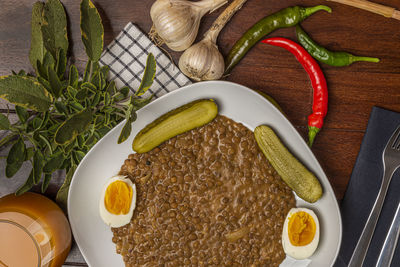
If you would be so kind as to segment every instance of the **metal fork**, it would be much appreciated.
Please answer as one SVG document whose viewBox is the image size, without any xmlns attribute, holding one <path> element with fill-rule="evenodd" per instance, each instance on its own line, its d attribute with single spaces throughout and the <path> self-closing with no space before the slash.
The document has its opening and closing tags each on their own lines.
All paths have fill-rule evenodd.
<svg viewBox="0 0 400 267">
<path fill-rule="evenodd" d="M 383 160 L 384 169 L 383 170 L 383 176 L 380 190 L 376 199 L 372 210 L 365 225 L 349 263 L 348 267 L 362 267 L 371 240 L 380 214 L 389 185 L 392 177 L 397 168 L 400 166 L 400 125 L 392 135 L 387 143 L 382 156 Z"/>
</svg>

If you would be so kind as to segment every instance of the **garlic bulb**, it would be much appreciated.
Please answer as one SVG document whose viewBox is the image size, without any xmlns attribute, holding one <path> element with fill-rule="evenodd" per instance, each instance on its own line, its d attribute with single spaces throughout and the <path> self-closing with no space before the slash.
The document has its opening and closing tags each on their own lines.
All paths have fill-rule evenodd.
<svg viewBox="0 0 400 267">
<path fill-rule="evenodd" d="M 218 79 L 223 75 L 224 71 L 224 59 L 218 49 L 217 45 L 213 42 L 208 37 L 197 43 L 192 46 L 185 51 L 180 58 L 179 63 L 179 67 L 182 72 L 187 76 L 191 78 L 196 81 L 209 80 L 214 80 Z"/>
<path fill-rule="evenodd" d="M 215 80 L 221 78 L 224 72 L 225 64 L 222 54 L 220 53 L 216 44 L 217 37 L 222 29 L 230 19 L 243 5 L 248 0 L 234 0 L 220 15 L 206 33 L 203 40 L 187 49 L 181 56 L 179 62 L 179 68 L 185 75 L 196 81 L 209 80 Z"/>
<path fill-rule="evenodd" d="M 150 12 L 151 18 L 153 22 L 153 26 L 149 35 L 157 45 L 161 45 L 164 43 L 171 49 L 175 51 L 183 51 L 192 45 L 197 35 L 201 18 L 208 12 L 212 12 L 227 2 L 227 0 L 204 0 L 196 2 L 193 2 L 185 0 L 157 0 L 152 6 Z"/>
</svg>

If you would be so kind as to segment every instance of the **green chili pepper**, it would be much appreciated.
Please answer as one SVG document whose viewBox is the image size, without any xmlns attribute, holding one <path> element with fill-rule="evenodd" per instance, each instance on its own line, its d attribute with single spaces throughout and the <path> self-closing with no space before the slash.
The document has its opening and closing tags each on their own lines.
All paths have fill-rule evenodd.
<svg viewBox="0 0 400 267">
<path fill-rule="evenodd" d="M 309 37 L 305 31 L 297 24 L 296 29 L 297 38 L 302 45 L 313 57 L 319 61 L 329 65 L 339 67 L 351 65 L 353 63 L 359 61 L 375 62 L 379 62 L 378 58 L 367 57 L 355 56 L 349 53 L 345 52 L 334 52 L 330 51 L 323 47 L 319 45 Z"/>
<path fill-rule="evenodd" d="M 254 45 L 266 35 L 277 29 L 291 27 L 296 25 L 317 11 L 324 10 L 330 13 L 331 9 L 329 7 L 322 5 L 306 8 L 297 6 L 289 7 L 281 10 L 260 20 L 247 31 L 235 44 L 230 51 L 226 59 L 225 65 L 226 67 L 225 74 L 229 73 L 232 69 Z"/>
</svg>

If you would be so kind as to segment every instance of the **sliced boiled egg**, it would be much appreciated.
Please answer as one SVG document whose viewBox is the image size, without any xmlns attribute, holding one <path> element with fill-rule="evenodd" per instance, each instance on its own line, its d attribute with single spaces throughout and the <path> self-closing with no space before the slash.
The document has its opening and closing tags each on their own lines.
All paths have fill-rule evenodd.
<svg viewBox="0 0 400 267">
<path fill-rule="evenodd" d="M 136 186 L 132 182 L 132 181 L 124 176 L 119 175 L 112 178 L 105 184 L 103 190 L 102 195 L 99 202 L 99 207 L 100 215 L 104 222 L 108 225 L 112 227 L 120 227 L 125 225 L 129 223 L 132 217 L 136 204 Z"/>
<path fill-rule="evenodd" d="M 282 237 L 282 243 L 285 253 L 289 256 L 296 259 L 305 259 L 311 256 L 315 251 L 318 245 L 320 232 L 319 223 L 318 219 L 316 215 L 312 210 L 305 208 L 292 208 L 289 212 L 285 220 L 283 228 Z"/>
</svg>

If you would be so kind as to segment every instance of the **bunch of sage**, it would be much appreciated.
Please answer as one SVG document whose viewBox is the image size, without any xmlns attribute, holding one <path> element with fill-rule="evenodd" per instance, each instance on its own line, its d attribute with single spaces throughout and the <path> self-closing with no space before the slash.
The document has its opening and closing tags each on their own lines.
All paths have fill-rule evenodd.
<svg viewBox="0 0 400 267">
<path fill-rule="evenodd" d="M 0 130 L 7 130 L 7 134 L 0 142 L 0 147 L 11 145 L 6 161 L 6 177 L 14 176 L 26 160 L 32 164 L 32 169 L 25 183 L 15 192 L 18 196 L 42 181 L 41 191 L 45 193 L 54 172 L 59 169 L 67 171 L 64 183 L 57 194 L 57 201 L 65 205 L 71 179 L 78 164 L 93 145 L 122 120 L 127 119 L 119 137 L 118 144 L 124 141 L 130 136 L 132 122 L 136 120 L 136 111 L 150 102 L 151 98 L 140 98 L 152 84 L 155 75 L 156 63 L 153 55 L 149 54 L 146 67 L 140 86 L 135 95 L 129 95 L 130 88 L 126 87 L 118 89 L 113 81 L 108 81 L 106 77 L 109 71 L 107 66 L 100 67 L 99 62 L 103 48 L 104 31 L 101 18 L 96 8 L 90 0 L 82 0 L 80 7 L 81 15 L 80 24 L 82 39 L 88 59 L 84 74 L 81 79 L 76 67 L 72 64 L 67 72 L 67 54 L 69 45 L 68 38 L 66 13 L 60 0 L 49 0 L 45 2 L 37 2 L 33 5 L 31 46 L 29 58 L 36 75 L 27 74 L 24 70 L 7 76 L 0 77 L 0 97 L 15 105 L 15 110 L 19 120 L 12 125 L 7 116 L 0 114 Z"/>
</svg>

